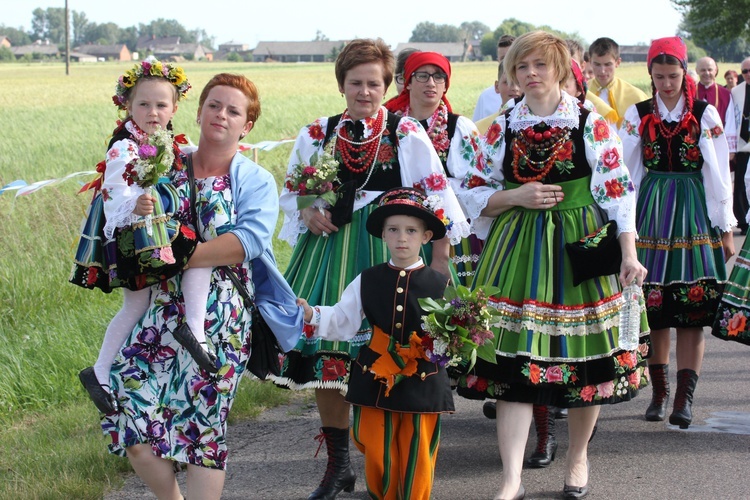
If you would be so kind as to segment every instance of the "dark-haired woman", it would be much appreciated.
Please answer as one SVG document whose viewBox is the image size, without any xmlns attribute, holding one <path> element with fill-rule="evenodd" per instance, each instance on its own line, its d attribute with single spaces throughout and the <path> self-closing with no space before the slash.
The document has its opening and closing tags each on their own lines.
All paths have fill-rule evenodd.
<svg viewBox="0 0 750 500">
<path fill-rule="evenodd" d="M 484 168 L 484 160 L 480 146 L 479 133 L 473 122 L 467 118 L 454 113 L 448 100 L 447 95 L 451 77 L 451 65 L 447 58 L 437 52 L 417 52 L 411 54 L 405 62 L 403 70 L 404 85 L 399 95 L 385 103 L 385 108 L 398 115 L 413 117 L 420 121 L 435 149 L 454 190 L 458 191 L 466 174 L 471 170 Z M 452 258 L 460 285 L 470 286 L 482 246 L 481 241 L 472 235 L 453 247 Z"/>
<path fill-rule="evenodd" d="M 337 179 L 342 195 L 335 206 L 297 208 L 298 189 L 286 183 L 279 202 L 286 217 L 279 236 L 295 247 L 285 276 L 295 292 L 310 303 L 321 305 L 336 305 L 347 285 L 365 269 L 389 261 L 386 244 L 366 231 L 367 218 L 377 205 L 374 201 L 386 190 L 399 186 L 417 187 L 441 200 L 445 213 L 452 221 L 447 238 L 432 243 L 432 256 L 424 260 L 434 269 L 448 276 L 450 239 L 457 242 L 469 232 L 468 225 L 428 136 L 416 120 L 391 114 L 382 105 L 383 98 L 393 79 L 394 62 L 391 50 L 382 40 L 357 39 L 350 42 L 339 54 L 335 66 L 338 89 L 345 97 L 347 107 L 342 114 L 318 119 L 300 130 L 289 161 L 289 174 L 302 164 L 309 165 L 328 150 L 339 164 Z M 349 462 L 349 404 L 345 398 L 352 361 L 371 337 L 371 327 L 365 320 L 350 342 L 327 341 L 302 334 L 298 344 L 286 357 L 281 377 L 273 377 L 276 384 L 295 389 L 314 388 L 322 425 L 321 434 L 328 452 L 328 466 L 319 487 L 310 495 L 309 499 L 333 499 L 341 490 L 352 491 L 356 477 Z"/>
<path fill-rule="evenodd" d="M 712 325 L 727 276 L 725 262 L 735 253 L 731 228 L 736 224 L 732 209 L 732 187 L 728 165 L 729 150 L 719 114 L 713 106 L 695 99 L 695 82 L 687 76 L 687 48 L 680 37 L 667 37 L 653 41 L 648 54 L 648 66 L 652 81 L 653 98 L 629 107 L 620 131 L 626 162 L 638 187 L 637 224 L 639 239 L 636 243 L 639 261 L 649 270 L 644 288 L 653 349 L 649 364 L 654 395 L 644 417 L 649 421 L 664 421 L 669 397 L 668 372 L 671 328 L 676 328 L 677 387 L 669 423 L 685 428 L 691 424 L 693 393 L 700 373 L 704 350 L 703 327 Z"/>
</svg>

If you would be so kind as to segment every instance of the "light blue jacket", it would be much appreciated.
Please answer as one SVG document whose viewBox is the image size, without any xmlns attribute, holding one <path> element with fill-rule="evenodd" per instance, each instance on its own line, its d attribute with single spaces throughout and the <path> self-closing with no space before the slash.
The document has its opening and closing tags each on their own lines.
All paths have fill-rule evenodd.
<svg viewBox="0 0 750 500">
<path fill-rule="evenodd" d="M 291 350 L 299 340 L 303 327 L 303 309 L 296 305 L 296 296 L 277 267 L 272 248 L 272 239 L 279 211 L 279 197 L 274 178 L 271 173 L 238 152 L 233 159 L 230 168 L 231 187 L 233 200 L 237 216 L 234 228 L 230 232 L 239 238 L 245 252 L 245 261 L 252 261 L 252 279 L 255 286 L 255 303 L 285 352 Z"/>
</svg>

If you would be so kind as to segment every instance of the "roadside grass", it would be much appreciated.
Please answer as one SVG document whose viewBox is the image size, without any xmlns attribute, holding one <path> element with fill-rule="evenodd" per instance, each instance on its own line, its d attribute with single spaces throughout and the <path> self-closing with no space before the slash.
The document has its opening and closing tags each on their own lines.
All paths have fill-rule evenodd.
<svg viewBox="0 0 750 500">
<path fill-rule="evenodd" d="M 16 198 L 13 191 L 0 194 L 0 364 L 0 487 L 0 498 L 36 499 L 101 498 L 106 491 L 120 486 L 122 474 L 131 470 L 126 460 L 108 455 L 95 410 L 77 380 L 78 371 L 94 362 L 107 323 L 121 305 L 121 293 L 106 294 L 84 290 L 67 283 L 81 220 L 92 194 L 75 195 L 81 184 L 90 178 L 85 176 Z M 0 143 L 0 186 L 21 179 L 31 183 L 92 169 L 104 154 L 108 134 L 113 130 L 116 115 L 111 99 L 116 78 L 132 64 L 104 63 L 72 66 L 71 75 L 66 78 L 62 64 L 0 65 L 0 123 L 3 133 Z M 259 88 L 263 113 L 246 141 L 254 143 L 295 137 L 301 127 L 318 117 L 341 113 L 346 103 L 337 90 L 332 64 L 271 64 L 185 63 L 185 70 L 193 86 L 187 101 L 181 103 L 174 121 L 175 130 L 198 142 L 198 128 L 195 122 L 200 91 L 212 75 L 224 71 L 246 74 Z M 449 97 L 455 112 L 471 116 L 478 94 L 495 81 L 496 63 L 455 63 Z M 231 414 L 231 421 L 255 417 L 266 408 L 287 402 L 297 394 L 244 378 Z M 273 173 L 280 187 L 292 145 L 286 144 L 258 155 L 258 162 Z M 619 75 L 647 90 L 651 88 L 644 65 L 623 65 L 617 70 Z M 274 248 L 281 270 L 287 265 L 292 250 L 283 242 L 274 240 Z"/>
</svg>

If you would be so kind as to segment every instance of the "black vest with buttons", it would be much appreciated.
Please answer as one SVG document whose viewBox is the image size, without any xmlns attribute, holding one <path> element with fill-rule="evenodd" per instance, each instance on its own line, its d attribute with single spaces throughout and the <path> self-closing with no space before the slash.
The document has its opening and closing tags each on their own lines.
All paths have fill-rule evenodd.
<svg viewBox="0 0 750 500">
<path fill-rule="evenodd" d="M 364 314 L 372 325 L 378 327 L 395 338 L 401 344 L 407 344 L 412 331 L 423 335 L 421 327 L 423 313 L 417 298 L 442 298 L 449 278 L 425 266 L 409 270 L 398 269 L 386 263 L 369 268 L 361 273 L 361 296 Z M 385 397 L 385 385 L 374 378 L 373 374 L 365 370 L 380 356 L 367 346 L 362 346 L 357 358 L 352 364 L 346 400 L 352 404 L 397 412 L 414 413 L 438 413 L 455 411 L 449 378 L 444 368 L 440 368 L 435 364 L 422 359 L 418 360 L 418 367 L 415 375 L 405 378 L 392 387 L 389 397 Z"/>
</svg>

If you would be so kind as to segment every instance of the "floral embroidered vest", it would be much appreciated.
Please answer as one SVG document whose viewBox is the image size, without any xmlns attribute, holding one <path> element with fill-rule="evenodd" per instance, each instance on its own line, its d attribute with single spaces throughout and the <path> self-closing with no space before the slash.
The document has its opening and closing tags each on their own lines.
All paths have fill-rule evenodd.
<svg viewBox="0 0 750 500">
<path fill-rule="evenodd" d="M 689 172 L 700 171 L 704 161 L 699 146 L 699 133 L 694 137 L 684 128 L 674 136 L 670 141 L 659 134 L 652 142 L 649 137 L 642 136 L 643 149 L 642 154 L 644 166 L 650 170 L 666 172 Z M 642 120 L 653 112 L 652 100 L 650 99 L 636 104 L 636 108 Z M 695 100 L 693 108 L 693 113 L 698 123 L 701 123 L 702 116 L 707 106 L 706 102 Z M 668 129 L 672 130 L 680 124 L 676 123 L 669 123 L 663 122 Z"/>
<path fill-rule="evenodd" d="M 578 127 L 572 130 L 570 137 L 558 153 L 558 159 L 547 175 L 539 181 L 545 184 L 552 184 L 586 177 L 592 173 L 585 155 L 585 145 L 583 137 L 583 131 L 589 114 L 588 110 L 581 108 Z M 514 174 L 513 143 L 517 138 L 517 133 L 511 130 L 509 119 L 511 109 L 506 114 L 505 156 L 503 163 L 504 178 L 513 183 L 520 184 L 525 183 Z M 518 174 L 522 177 L 533 177 L 536 173 L 526 165 L 518 165 Z M 546 158 L 531 154 L 531 160 L 543 162 Z M 542 129 L 538 124 L 534 129 Z"/>
<path fill-rule="evenodd" d="M 401 117 L 388 112 L 386 123 L 386 129 L 381 138 L 381 145 L 374 163 L 372 175 L 364 186 L 368 176 L 369 168 L 360 173 L 352 172 L 344 166 L 338 152 L 335 156 L 340 165 L 338 177 L 342 185 L 352 180 L 357 188 L 374 191 L 385 191 L 392 188 L 401 186 L 402 182 L 398 157 L 398 141 L 396 131 Z M 324 143 L 328 144 L 335 133 L 336 127 L 340 121 L 342 114 L 328 118 Z M 361 122 L 356 122 L 353 131 L 350 127 L 350 132 L 354 140 L 361 141 L 363 132 Z M 351 126 L 350 122 L 344 126 Z"/>
</svg>

